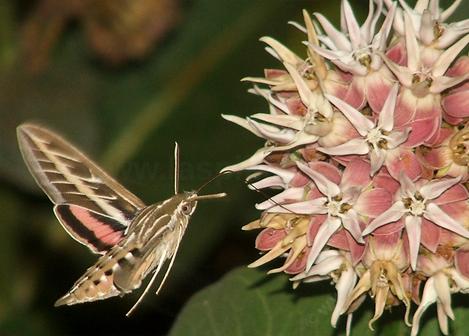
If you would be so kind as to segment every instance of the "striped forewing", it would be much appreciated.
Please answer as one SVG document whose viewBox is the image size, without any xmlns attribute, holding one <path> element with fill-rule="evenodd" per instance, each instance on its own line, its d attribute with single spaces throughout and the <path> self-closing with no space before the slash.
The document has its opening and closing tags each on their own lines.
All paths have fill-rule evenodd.
<svg viewBox="0 0 469 336">
<path fill-rule="evenodd" d="M 80 242 L 86 245 L 95 252 L 103 252 L 107 250 L 123 237 L 123 232 L 139 210 L 146 206 L 143 202 L 106 173 L 76 148 L 58 135 L 39 126 L 28 124 L 19 125 L 17 132 L 20 149 L 28 168 L 38 184 L 55 205 L 54 210 L 59 220 L 70 235 Z"/>
</svg>

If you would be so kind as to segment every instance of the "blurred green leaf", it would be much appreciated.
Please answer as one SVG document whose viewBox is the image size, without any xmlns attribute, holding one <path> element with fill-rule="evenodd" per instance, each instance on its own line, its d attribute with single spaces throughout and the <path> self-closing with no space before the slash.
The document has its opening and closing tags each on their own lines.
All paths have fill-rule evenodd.
<svg viewBox="0 0 469 336">
<path fill-rule="evenodd" d="M 170 336 L 227 335 L 251 336 L 312 335 L 345 335 L 345 321 L 343 316 L 336 330 L 330 326 L 330 317 L 335 304 L 335 298 L 331 287 L 327 282 L 303 285 L 294 291 L 285 274 L 267 275 L 262 270 L 239 268 L 229 273 L 217 282 L 196 293 L 182 310 L 171 330 Z M 352 326 L 352 335 L 380 335 L 387 336 L 410 335 L 410 329 L 402 322 L 403 311 L 398 308 L 391 313 L 386 311 L 382 319 L 374 323 L 375 331 L 368 329 L 368 322 L 372 315 L 368 298 L 364 312 L 361 308 L 355 315 Z M 420 335 L 425 336 L 440 335 L 434 309 L 429 309 L 423 322 Z M 459 307 L 455 309 L 456 319 L 452 326 L 452 335 L 467 335 L 467 328 L 466 324 L 467 308 Z"/>
</svg>

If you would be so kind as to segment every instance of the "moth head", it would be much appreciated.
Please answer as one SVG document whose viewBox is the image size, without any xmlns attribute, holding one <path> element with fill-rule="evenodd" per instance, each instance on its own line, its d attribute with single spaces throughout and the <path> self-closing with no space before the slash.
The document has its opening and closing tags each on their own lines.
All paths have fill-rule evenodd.
<svg viewBox="0 0 469 336">
<path fill-rule="evenodd" d="M 192 214 L 195 210 L 198 201 L 203 200 L 214 199 L 221 198 L 226 196 L 226 193 L 222 193 L 202 195 L 198 195 L 196 191 L 192 191 L 190 192 L 186 192 L 182 193 L 183 197 L 179 206 L 180 211 L 185 215 L 188 216 L 192 215 Z"/>
</svg>

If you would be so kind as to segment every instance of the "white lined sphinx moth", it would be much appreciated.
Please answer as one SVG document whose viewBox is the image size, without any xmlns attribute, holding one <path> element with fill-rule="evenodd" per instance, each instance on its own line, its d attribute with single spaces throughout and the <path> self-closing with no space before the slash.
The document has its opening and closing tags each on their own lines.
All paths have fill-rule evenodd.
<svg viewBox="0 0 469 336">
<path fill-rule="evenodd" d="M 75 304 L 99 300 L 128 293 L 140 287 L 142 280 L 150 273 L 155 270 L 154 274 L 145 290 L 133 307 L 128 311 L 127 316 L 136 308 L 148 291 L 167 260 L 171 259 L 157 292 L 161 289 L 173 264 L 182 237 L 199 200 L 225 197 L 225 193 L 205 195 L 197 195 L 200 190 L 179 193 L 179 146 L 175 144 L 175 163 L 174 196 L 153 205 L 147 206 L 66 140 L 49 130 L 33 124 L 22 124 L 17 129 L 19 146 L 25 162 L 29 170 L 38 184 L 54 204 L 54 212 L 64 228 L 74 239 L 88 247 L 92 252 L 103 255 L 75 283 L 68 293 L 56 301 L 55 306 Z"/>
</svg>

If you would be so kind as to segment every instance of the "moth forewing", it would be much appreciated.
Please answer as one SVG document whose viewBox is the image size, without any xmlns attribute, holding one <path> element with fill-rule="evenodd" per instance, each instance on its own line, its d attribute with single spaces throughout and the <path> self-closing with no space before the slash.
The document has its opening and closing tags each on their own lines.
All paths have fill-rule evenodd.
<svg viewBox="0 0 469 336">
<path fill-rule="evenodd" d="M 198 191 L 178 193 L 179 183 L 179 145 L 175 143 L 174 157 L 175 165 L 174 196 L 162 202 L 148 206 L 117 182 L 75 147 L 53 132 L 39 126 L 28 124 L 18 126 L 17 132 L 20 149 L 27 166 L 37 183 L 44 191 L 54 204 L 54 212 L 65 229 L 73 238 L 87 246 L 94 252 L 104 254 L 75 283 L 68 293 L 58 300 L 55 305 L 69 305 L 100 300 L 128 293 L 139 287 L 146 276 L 154 271 L 152 278 L 140 298 L 130 310 L 128 315 L 136 308 L 150 288 L 168 258 L 170 262 L 158 288 L 157 293 L 161 289 L 171 269 L 189 220 L 195 209 L 198 201 L 223 197 L 224 193 L 209 195 L 197 195 L 204 184 Z"/>
</svg>

